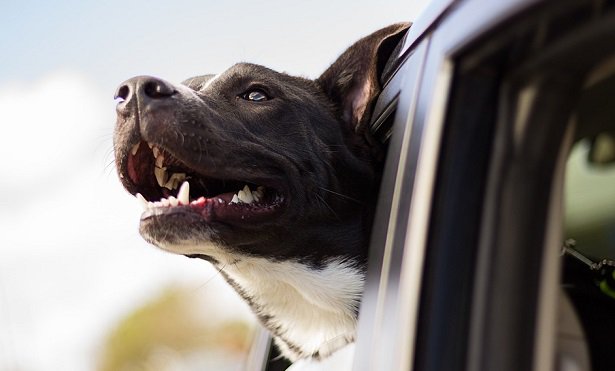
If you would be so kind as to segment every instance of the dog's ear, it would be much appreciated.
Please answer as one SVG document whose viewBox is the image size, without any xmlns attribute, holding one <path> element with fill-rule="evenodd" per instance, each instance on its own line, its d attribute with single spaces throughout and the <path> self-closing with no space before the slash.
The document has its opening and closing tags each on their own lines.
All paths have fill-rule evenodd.
<svg viewBox="0 0 615 371">
<path fill-rule="evenodd" d="M 409 23 L 398 23 L 379 30 L 359 40 L 345 51 L 316 81 L 328 96 L 339 109 L 343 121 L 357 132 L 362 132 L 366 126 L 371 112 L 371 106 L 381 90 L 379 78 L 389 57 L 410 25 Z"/>
</svg>

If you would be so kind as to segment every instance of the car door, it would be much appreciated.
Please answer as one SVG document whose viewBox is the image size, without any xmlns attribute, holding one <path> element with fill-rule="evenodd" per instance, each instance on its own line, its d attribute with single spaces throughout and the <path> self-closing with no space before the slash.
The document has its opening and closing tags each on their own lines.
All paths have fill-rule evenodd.
<svg viewBox="0 0 615 371">
<path fill-rule="evenodd" d="M 398 164 L 395 172 L 385 172 L 381 197 L 384 209 L 376 220 L 368 279 L 361 314 L 354 370 L 492 370 L 613 369 L 612 358 L 603 345 L 612 325 L 607 320 L 589 326 L 596 314 L 611 321 L 615 316 L 606 287 L 595 297 L 572 295 L 561 248 L 568 235 L 564 193 L 569 182 L 569 155 L 573 144 L 595 139 L 598 134 L 610 139 L 614 118 L 608 108 L 611 89 L 591 90 L 592 76 L 601 74 L 605 84 L 612 83 L 615 26 L 612 2 L 572 1 L 555 2 L 466 0 L 454 3 L 443 1 L 433 4 L 431 17 L 408 35 L 405 49 L 417 52 L 425 47 L 425 61 L 417 85 L 402 86 L 400 96 L 414 96 L 406 107 L 400 97 L 394 125 L 405 125 L 409 145 L 400 147 L 399 160 L 389 157 L 389 163 Z M 612 251 L 614 247 L 612 218 L 615 211 L 605 207 L 607 215 L 601 219 L 602 251 Z M 604 191 L 603 204 L 615 198 L 615 192 Z M 599 119 L 579 119 L 581 113 L 590 111 Z M 592 279 L 586 279 L 587 292 L 592 290 Z M 606 179 L 604 189 L 615 189 Z M 599 251 L 593 246 L 586 246 L 588 252 Z M 600 99 L 603 104 L 586 104 Z M 389 184 L 398 184 L 398 193 Z M 395 132 L 390 143 L 395 148 Z"/>
</svg>

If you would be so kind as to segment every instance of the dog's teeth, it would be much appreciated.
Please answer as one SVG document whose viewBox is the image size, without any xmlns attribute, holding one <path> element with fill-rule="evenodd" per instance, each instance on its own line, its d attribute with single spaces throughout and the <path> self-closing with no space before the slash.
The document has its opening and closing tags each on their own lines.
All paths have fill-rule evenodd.
<svg viewBox="0 0 615 371">
<path fill-rule="evenodd" d="M 235 194 L 230 202 L 231 204 L 235 203 L 239 203 L 239 199 L 237 194 Z"/>
<path fill-rule="evenodd" d="M 256 191 L 252 191 L 252 194 L 256 202 L 260 202 L 263 199 L 264 195 L 264 189 L 266 189 L 262 186 L 259 186 Z"/>
<path fill-rule="evenodd" d="M 142 142 L 138 142 L 138 143 L 134 145 L 131 149 L 131 153 L 133 156 L 137 153 L 140 146 L 140 143 Z"/>
<path fill-rule="evenodd" d="M 139 205 L 143 207 L 144 211 L 148 209 L 149 208 L 148 201 L 139 193 L 138 194 L 137 192 L 136 197 L 139 202 Z"/>
<path fill-rule="evenodd" d="M 148 143 L 148 147 L 151 149 L 152 149 L 154 145 L 152 143 Z"/>
<path fill-rule="evenodd" d="M 156 157 L 155 163 L 156 167 L 162 168 L 163 166 L 164 158 L 165 157 L 160 155 Z"/>
<path fill-rule="evenodd" d="M 189 194 L 190 186 L 188 181 L 184 181 L 181 186 L 178 192 L 177 197 L 178 201 L 182 204 L 184 205 L 188 205 L 189 203 Z"/>
<path fill-rule="evenodd" d="M 194 205 L 198 206 L 201 205 L 201 206 L 205 204 L 206 200 L 206 198 L 201 196 L 196 200 L 192 200 L 194 201 L 190 202 L 190 205 Z"/>
<path fill-rule="evenodd" d="M 247 204 L 251 204 L 254 200 L 253 196 L 248 186 L 246 185 L 243 190 L 240 190 L 237 195 L 239 200 Z"/>
<path fill-rule="evenodd" d="M 165 168 L 154 167 L 154 173 L 159 186 L 164 187 L 167 182 L 168 179 L 168 175 Z"/>
<path fill-rule="evenodd" d="M 178 206 L 179 204 L 179 200 L 172 196 L 171 195 L 168 199 L 169 202 L 171 206 Z"/>
<path fill-rule="evenodd" d="M 181 182 L 183 182 L 186 178 L 186 174 L 184 173 L 173 173 L 165 184 L 164 187 L 170 190 L 172 190 L 177 189 L 177 188 Z"/>
<path fill-rule="evenodd" d="M 170 206 L 170 202 L 166 198 L 162 198 L 160 201 L 161 204 L 166 207 Z"/>
<path fill-rule="evenodd" d="M 189 203 L 189 199 L 190 185 L 188 181 L 184 181 L 181 186 L 178 192 L 177 197 L 177 198 L 181 204 L 188 205 Z"/>
<path fill-rule="evenodd" d="M 158 158 L 160 154 L 160 152 L 159 148 L 154 146 L 155 147 L 152 147 L 153 156 L 156 158 Z"/>
</svg>

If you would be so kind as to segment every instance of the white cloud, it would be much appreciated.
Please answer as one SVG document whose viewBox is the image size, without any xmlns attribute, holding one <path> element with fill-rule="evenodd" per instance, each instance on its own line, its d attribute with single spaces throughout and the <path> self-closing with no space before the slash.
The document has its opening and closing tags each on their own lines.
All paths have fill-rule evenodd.
<svg viewBox="0 0 615 371">
<path fill-rule="evenodd" d="M 0 138 L 0 155 L 3 159 L 3 172 L 4 176 L 0 177 L 0 189 L 4 187 L 13 188 L 40 180 L 53 179 L 54 174 L 61 173 L 92 153 L 92 147 L 97 140 L 104 140 L 100 137 L 101 119 L 110 120 L 108 124 L 111 128 L 113 117 L 112 111 L 105 110 L 112 107 L 112 102 L 109 98 L 109 107 L 105 106 L 98 91 L 83 77 L 70 73 L 56 73 L 32 84 L 14 83 L 0 87 L 0 110 L 3 122 Z"/>
</svg>

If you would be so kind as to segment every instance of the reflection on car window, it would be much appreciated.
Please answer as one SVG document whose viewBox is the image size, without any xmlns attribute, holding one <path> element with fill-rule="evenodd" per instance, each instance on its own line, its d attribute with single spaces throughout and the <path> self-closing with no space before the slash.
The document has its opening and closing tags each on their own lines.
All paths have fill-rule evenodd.
<svg viewBox="0 0 615 371">
<path fill-rule="evenodd" d="M 584 138 L 574 146 L 568 160 L 565 185 L 565 234 L 567 238 L 573 238 L 576 242 L 576 248 L 585 255 L 600 259 L 605 258 L 615 259 L 615 133 L 603 132 L 592 138 Z"/>
<path fill-rule="evenodd" d="M 563 264 L 562 285 L 577 315 L 568 315 L 560 310 L 560 344 L 560 351 L 573 358 L 580 364 L 584 363 L 581 349 L 586 348 L 592 366 L 579 369 L 598 371 L 615 369 L 615 356 L 610 345 L 612 335 L 615 331 L 615 256 L 615 106 L 610 103 L 615 93 L 615 58 L 611 58 L 592 73 L 581 93 L 575 114 L 576 138 L 567 160 L 564 191 L 564 232 L 566 257 Z M 576 343 L 570 343 L 569 330 L 576 321 L 583 330 L 575 332 Z"/>
</svg>

